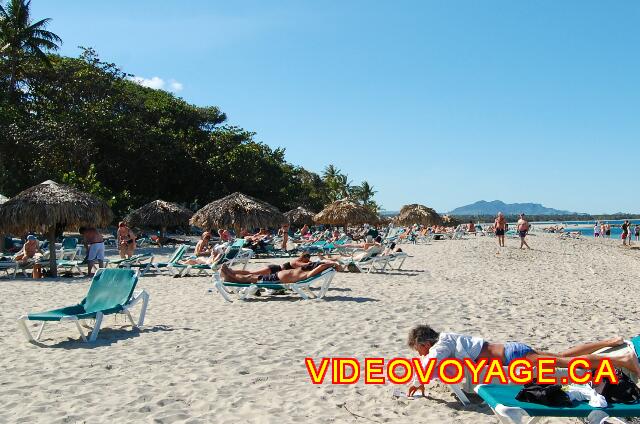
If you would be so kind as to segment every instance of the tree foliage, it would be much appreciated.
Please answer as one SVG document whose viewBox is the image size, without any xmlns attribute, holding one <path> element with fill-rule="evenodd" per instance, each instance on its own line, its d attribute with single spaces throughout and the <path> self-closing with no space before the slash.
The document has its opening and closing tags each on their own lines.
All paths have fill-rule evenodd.
<svg viewBox="0 0 640 424">
<path fill-rule="evenodd" d="M 159 198 L 195 207 L 237 191 L 262 199 L 284 210 L 301 206 L 317 211 L 332 200 L 351 196 L 366 204 L 375 205 L 372 199 L 375 192 L 366 182 L 353 188 L 347 176 L 330 164 L 322 176 L 287 162 L 284 149 L 271 147 L 256 140 L 253 132 L 225 124 L 226 115 L 216 106 L 200 107 L 190 104 L 166 91 L 143 87 L 115 65 L 101 60 L 93 49 L 85 47 L 76 59 L 47 53 L 46 60 L 34 48 L 38 43 L 19 43 L 15 46 L 7 41 L 6 19 L 0 21 L 0 45 L 12 45 L 0 55 L 1 86 L 0 99 L 0 186 L 0 193 L 11 196 L 28 187 L 49 179 L 65 182 L 104 198 L 120 217 L 130 209 Z M 45 19 L 29 26 L 39 28 L 33 34 L 49 42 L 38 44 L 42 49 L 54 50 L 60 40 L 52 33 L 45 35 L 43 27 L 49 22 Z M 0 13 L 9 15 L 15 7 L 26 7 L 27 11 L 21 22 L 29 24 L 28 1 L 12 0 Z M 19 102 L 12 95 L 12 79 L 19 80 Z M 19 72 L 12 76 L 11 71 L 16 60 L 19 64 Z"/>
</svg>

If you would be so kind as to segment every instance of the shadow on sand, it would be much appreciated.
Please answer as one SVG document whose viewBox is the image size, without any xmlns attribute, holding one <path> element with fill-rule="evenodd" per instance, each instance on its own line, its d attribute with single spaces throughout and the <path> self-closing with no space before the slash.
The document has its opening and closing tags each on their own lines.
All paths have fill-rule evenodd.
<svg viewBox="0 0 640 424">
<path fill-rule="evenodd" d="M 95 342 L 91 343 L 83 342 L 79 337 L 75 339 L 69 339 L 50 345 L 40 342 L 33 342 L 34 345 L 45 348 L 64 349 L 92 349 L 100 347 L 109 346 L 125 340 L 136 338 L 142 334 L 149 333 L 180 331 L 200 331 L 200 330 L 186 327 L 180 328 L 175 328 L 165 325 L 145 326 L 140 329 L 134 327 L 133 330 L 130 325 L 117 328 L 112 328 L 106 327 L 101 329 Z M 75 330 L 75 326 L 65 326 L 71 331 Z M 85 332 L 91 331 L 85 328 Z"/>
</svg>

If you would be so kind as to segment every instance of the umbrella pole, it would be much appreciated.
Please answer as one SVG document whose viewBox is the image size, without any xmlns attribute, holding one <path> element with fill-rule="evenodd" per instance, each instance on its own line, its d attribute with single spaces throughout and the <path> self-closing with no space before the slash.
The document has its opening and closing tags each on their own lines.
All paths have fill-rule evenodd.
<svg viewBox="0 0 640 424">
<path fill-rule="evenodd" d="M 49 229 L 48 234 L 50 261 L 50 273 L 52 277 L 57 277 L 57 271 L 56 250 L 55 241 L 56 239 L 55 234 L 56 234 L 55 230 L 55 226 L 51 226 Z"/>
<path fill-rule="evenodd" d="M 5 235 L 4 233 L 0 233 L 0 255 L 1 257 L 3 253 L 5 248 Z"/>
<path fill-rule="evenodd" d="M 160 235 L 162 239 L 163 237 L 164 239 L 166 231 L 167 227 L 161 227 Z"/>
</svg>

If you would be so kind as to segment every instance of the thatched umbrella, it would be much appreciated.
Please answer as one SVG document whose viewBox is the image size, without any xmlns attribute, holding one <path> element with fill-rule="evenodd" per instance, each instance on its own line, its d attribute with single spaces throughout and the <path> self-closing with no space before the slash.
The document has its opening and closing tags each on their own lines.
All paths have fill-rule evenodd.
<svg viewBox="0 0 640 424">
<path fill-rule="evenodd" d="M 449 215 L 445 215 L 441 218 L 443 219 L 443 223 L 447 226 L 456 226 L 460 225 L 460 221 L 454 217 Z"/>
<path fill-rule="evenodd" d="M 193 215 L 192 211 L 178 204 L 159 200 L 155 200 L 129 213 L 124 220 L 128 225 L 140 227 L 156 227 L 160 228 L 162 238 L 168 227 L 188 226 L 189 220 Z"/>
<path fill-rule="evenodd" d="M 297 227 L 301 227 L 305 225 L 309 225 L 313 224 L 313 218 L 315 215 L 315 213 L 301 207 L 296 208 L 284 213 L 285 217 L 288 219 L 289 223 Z"/>
<path fill-rule="evenodd" d="M 328 205 L 319 213 L 314 216 L 314 221 L 319 224 L 338 225 L 344 225 L 346 231 L 346 224 L 353 224 L 355 225 L 368 223 L 373 224 L 378 223 L 379 219 L 378 215 L 369 208 L 347 199 L 342 200 L 338 200 Z"/>
<path fill-rule="evenodd" d="M 230 195 L 210 203 L 205 206 L 196 212 L 191 219 L 190 223 L 203 229 L 210 230 L 216 228 L 226 228 L 233 227 L 236 231 L 242 228 L 261 228 L 276 227 L 286 222 L 286 217 L 275 207 L 266 202 L 253 198 L 253 197 L 237 192 Z"/>
<path fill-rule="evenodd" d="M 51 181 L 47 181 L 23 191 L 0 206 L 0 232 L 13 233 L 22 233 L 30 231 L 37 231 L 47 234 L 50 247 L 50 269 L 53 276 L 57 275 L 55 248 L 55 240 L 56 230 L 76 230 L 81 226 L 106 226 L 111 222 L 113 215 L 107 204 L 93 195 L 82 192 L 74 188 Z"/>
<path fill-rule="evenodd" d="M 398 216 L 394 220 L 395 223 L 399 225 L 410 225 L 417 224 L 429 226 L 436 225 L 442 225 L 443 221 L 440 215 L 433 209 L 423 205 L 417 204 L 411 204 L 403 206 Z"/>
</svg>

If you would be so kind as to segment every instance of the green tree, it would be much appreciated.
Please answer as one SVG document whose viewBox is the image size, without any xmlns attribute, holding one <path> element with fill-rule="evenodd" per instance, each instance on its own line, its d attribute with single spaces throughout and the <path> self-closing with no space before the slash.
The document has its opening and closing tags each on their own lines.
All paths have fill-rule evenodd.
<svg viewBox="0 0 640 424">
<path fill-rule="evenodd" d="M 8 76 L 6 83 L 10 101 L 14 102 L 18 96 L 18 85 L 24 76 L 24 69 L 25 63 L 34 59 L 48 65 L 51 64 L 45 51 L 55 51 L 63 41 L 56 34 L 45 29 L 51 20 L 48 18 L 33 22 L 30 15 L 30 0 L 9 0 L 5 6 L 0 5 L 0 54 L 3 64 L 3 74 Z"/>
<path fill-rule="evenodd" d="M 325 168 L 323 175 L 323 182 L 327 185 L 328 201 L 333 201 L 349 197 L 351 183 L 348 179 L 347 175 L 342 173 L 338 168 L 331 164 Z"/>
</svg>

